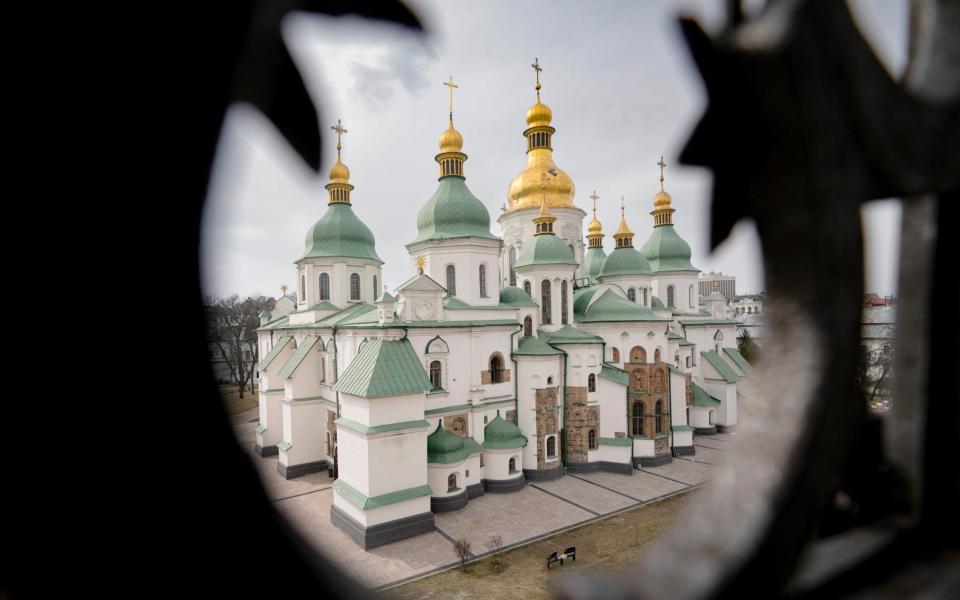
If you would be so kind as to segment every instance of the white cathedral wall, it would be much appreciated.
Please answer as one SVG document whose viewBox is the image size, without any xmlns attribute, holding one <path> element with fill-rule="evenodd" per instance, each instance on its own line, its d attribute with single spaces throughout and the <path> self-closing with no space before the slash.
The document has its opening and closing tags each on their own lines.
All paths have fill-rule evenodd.
<svg viewBox="0 0 960 600">
<path fill-rule="evenodd" d="M 601 461 L 619 463 L 630 463 L 630 446 L 622 446 L 599 444 L 596 450 L 588 450 L 588 459 L 590 462 Z"/>
<path fill-rule="evenodd" d="M 369 455 L 368 462 L 369 476 L 367 496 L 371 497 L 427 484 L 428 482 L 426 457 L 427 453 L 427 430 L 400 433 L 378 434 L 367 437 Z"/>
<path fill-rule="evenodd" d="M 714 423 L 724 425 L 730 424 L 728 412 L 730 408 L 728 388 L 733 387 L 733 402 L 736 403 L 735 390 L 736 392 L 736 384 L 728 383 L 724 380 L 710 379 L 705 376 L 703 388 L 712 396 L 717 399 L 721 400 L 721 404 L 715 409 L 714 416 Z"/>
<path fill-rule="evenodd" d="M 689 272 L 666 272 L 656 273 L 652 281 L 653 288 L 656 296 L 663 302 L 664 306 L 668 306 L 667 290 L 668 286 L 673 285 L 675 290 L 674 301 L 674 308 L 688 312 L 698 312 L 698 271 Z M 691 299 L 689 291 L 691 284 L 693 288 L 693 293 Z"/>
<path fill-rule="evenodd" d="M 656 350 L 661 349 L 662 359 L 672 364 L 673 356 L 668 356 L 669 344 L 665 331 L 667 322 L 646 322 L 585 323 L 578 326 L 582 330 L 601 336 L 606 344 L 606 361 L 614 364 L 612 360 L 612 348 L 617 348 L 620 353 L 620 361 L 616 366 L 622 366 L 623 362 L 628 361 L 630 350 L 637 345 L 642 346 L 646 350 L 648 362 L 653 362 Z"/>
<path fill-rule="evenodd" d="M 338 477 L 342 479 L 348 484 L 368 497 L 370 497 L 369 447 L 365 436 L 351 429 L 346 428 L 338 423 L 337 430 L 338 464 Z M 421 457 L 421 462 L 425 462 L 425 458 Z"/>
<path fill-rule="evenodd" d="M 563 325 L 562 319 L 561 282 L 565 279 L 568 283 L 567 324 L 574 324 L 573 307 L 573 289 L 571 280 L 574 275 L 574 267 L 570 265 L 533 265 L 520 268 L 517 272 L 517 287 L 523 289 L 524 281 L 531 281 L 531 297 L 538 307 L 542 307 L 541 293 L 543 280 L 551 281 L 551 324 L 546 325 L 541 322 L 542 310 L 537 310 L 534 327 L 550 331 L 560 329 Z"/>
<path fill-rule="evenodd" d="M 686 385 L 684 376 L 670 369 L 669 373 L 670 381 L 670 406 L 671 414 L 670 419 L 671 425 L 686 425 Z"/>
<path fill-rule="evenodd" d="M 651 299 L 653 294 L 652 279 L 650 276 L 610 276 L 602 278 L 601 283 L 617 287 L 622 293 L 625 298 L 630 288 L 635 289 L 635 302 L 640 305 L 649 307 L 652 301 Z M 643 292 L 644 288 L 648 290 L 646 303 L 643 302 Z"/>
<path fill-rule="evenodd" d="M 321 359 L 322 351 L 321 346 L 318 341 L 288 379 L 284 380 L 284 400 L 313 397 L 321 395 Z"/>
<path fill-rule="evenodd" d="M 523 243 L 532 239 L 535 233 L 535 227 L 532 220 L 539 212 L 539 208 L 530 208 L 514 212 L 503 213 L 498 219 L 500 226 L 500 236 L 504 242 L 504 247 L 501 259 L 501 267 L 503 286 L 509 285 L 509 247 L 515 247 L 518 257 Z M 573 246 L 576 260 L 579 266 L 583 264 L 585 248 L 583 240 L 583 220 L 586 215 L 580 208 L 550 208 L 551 213 L 558 219 L 554 222 L 554 233 L 566 243 Z M 574 277 L 582 277 L 581 267 L 577 266 Z"/>
<path fill-rule="evenodd" d="M 269 392 L 263 391 L 259 392 L 259 425 L 264 429 L 261 433 L 257 433 L 257 442 L 261 447 L 274 446 L 283 439 L 283 413 L 282 409 L 283 393 L 280 389 Z"/>
<path fill-rule="evenodd" d="M 523 475 L 522 471 L 524 463 L 522 449 L 518 448 L 516 449 L 484 449 L 484 477 L 489 480 L 499 481 L 518 478 Z M 509 461 L 512 457 L 516 459 L 516 473 L 510 473 L 509 468 Z M 535 454 L 533 463 L 535 469 L 536 461 Z"/>
<path fill-rule="evenodd" d="M 343 499 L 338 493 L 334 492 L 334 505 L 364 526 L 369 527 L 405 518 L 411 516 L 430 512 L 430 496 L 425 496 L 364 511 L 359 509 L 349 502 Z"/>
<path fill-rule="evenodd" d="M 652 439 L 639 439 L 633 438 L 633 455 L 636 457 L 651 457 L 655 455 L 655 441 Z"/>
<path fill-rule="evenodd" d="M 628 434 L 626 387 L 606 379 L 598 377 L 596 394 L 599 398 L 601 403 L 600 418 L 600 432 L 599 437 L 614 438 L 617 432 Z"/>
<path fill-rule="evenodd" d="M 602 352 L 602 344 L 562 344 L 562 349 L 567 352 L 567 386 L 588 387 L 589 374 L 599 375 L 600 369 L 600 360 Z M 588 403 L 599 402 L 599 397 L 596 392 L 588 393 Z"/>
<path fill-rule="evenodd" d="M 313 258 L 300 261 L 296 269 L 296 283 L 299 295 L 301 276 L 305 276 L 306 289 L 298 298 L 298 311 L 319 303 L 319 281 L 321 273 L 327 272 L 330 277 L 330 302 L 341 308 L 345 308 L 352 302 L 359 302 L 350 298 L 350 274 L 357 273 L 360 277 L 360 302 L 373 303 L 382 289 L 382 268 L 377 262 L 369 259 L 351 258 Z M 378 290 L 373 289 L 373 276 L 377 276 Z"/>
<path fill-rule="evenodd" d="M 709 415 L 711 409 L 707 407 L 690 406 L 690 425 L 699 428 L 707 428 L 711 426 Z"/>
<path fill-rule="evenodd" d="M 422 255 L 428 260 L 423 271 L 442 286 L 447 287 L 447 265 L 455 266 L 455 275 L 456 297 L 469 304 L 484 306 L 498 305 L 499 300 L 500 264 L 500 241 L 477 238 L 458 239 L 427 242 L 409 245 L 412 273 L 417 273 L 416 258 Z M 479 269 L 481 264 L 486 266 L 486 296 L 481 296 Z"/>
<path fill-rule="evenodd" d="M 518 361 L 517 399 L 518 403 L 517 424 L 521 431 L 528 439 L 528 445 L 522 449 L 523 464 L 531 465 L 527 468 L 536 468 L 537 460 L 536 389 L 548 387 L 547 380 L 549 376 L 553 378 L 552 386 L 556 387 L 561 384 L 560 373 L 562 362 L 560 356 L 519 356 Z M 560 390 L 557 395 L 558 406 L 562 401 Z M 489 465 L 485 462 L 485 468 L 489 474 Z M 486 478 L 494 478 L 488 474 Z"/>
<path fill-rule="evenodd" d="M 325 448 L 325 434 L 326 430 L 325 413 L 325 406 L 321 400 L 296 401 L 292 402 L 284 400 L 282 404 L 283 440 L 292 444 L 286 451 L 280 450 L 280 460 L 283 464 L 288 466 L 323 460 L 326 455 Z"/>
</svg>

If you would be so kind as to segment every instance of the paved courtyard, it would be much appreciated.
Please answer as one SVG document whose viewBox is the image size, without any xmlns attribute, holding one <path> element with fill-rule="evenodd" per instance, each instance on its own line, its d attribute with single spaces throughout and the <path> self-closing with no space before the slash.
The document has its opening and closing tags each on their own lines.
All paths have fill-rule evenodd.
<svg viewBox="0 0 960 600">
<path fill-rule="evenodd" d="M 239 442 L 249 454 L 260 475 L 267 493 L 278 509 L 317 550 L 369 587 L 381 588 L 447 568 L 457 562 L 452 540 L 467 538 L 476 554 L 486 553 L 485 542 L 493 535 L 500 534 L 505 548 L 533 541 L 697 486 L 707 481 L 714 466 L 720 462 L 735 438 L 730 433 L 695 437 L 696 456 L 675 458 L 670 464 L 634 471 L 633 476 L 603 472 L 570 474 L 550 482 L 530 482 L 520 491 L 509 494 L 487 494 L 471 501 L 460 511 L 436 514 L 436 531 L 383 546 L 364 552 L 344 533 L 331 524 L 329 513 L 332 500 L 331 479 L 324 471 L 285 481 L 276 470 L 277 457 L 258 458 L 254 452 L 257 413 L 256 409 L 232 417 Z"/>
</svg>

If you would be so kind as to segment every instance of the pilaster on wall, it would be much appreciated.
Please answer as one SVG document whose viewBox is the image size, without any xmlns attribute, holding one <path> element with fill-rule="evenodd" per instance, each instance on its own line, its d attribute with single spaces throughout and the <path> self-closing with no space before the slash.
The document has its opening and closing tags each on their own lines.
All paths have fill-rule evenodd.
<svg viewBox="0 0 960 600">
<path fill-rule="evenodd" d="M 629 380 L 627 393 L 628 401 L 628 409 L 632 419 L 634 403 L 641 402 L 644 408 L 643 435 L 654 438 L 656 431 L 656 418 L 655 414 L 656 402 L 661 400 L 661 430 L 665 433 L 669 431 L 669 421 L 670 401 L 667 384 L 669 373 L 666 363 L 660 362 L 656 363 L 626 362 L 623 369 L 629 373 Z M 660 445 L 655 444 L 655 453 L 669 452 L 668 443 L 665 439 Z M 688 390 L 688 402 L 692 403 L 692 395 Z"/>
<path fill-rule="evenodd" d="M 545 442 L 546 436 L 553 434 L 557 436 L 557 452 L 561 453 L 559 435 L 559 407 L 557 403 L 557 387 L 535 389 L 536 408 L 537 446 L 537 469 L 552 468 L 553 463 L 548 465 L 546 461 L 546 451 Z"/>
<path fill-rule="evenodd" d="M 568 463 L 584 463 L 588 461 L 589 439 L 588 431 L 595 428 L 599 439 L 599 406 L 587 406 L 587 387 L 567 386 L 566 391 L 565 405 L 566 457 Z"/>
</svg>

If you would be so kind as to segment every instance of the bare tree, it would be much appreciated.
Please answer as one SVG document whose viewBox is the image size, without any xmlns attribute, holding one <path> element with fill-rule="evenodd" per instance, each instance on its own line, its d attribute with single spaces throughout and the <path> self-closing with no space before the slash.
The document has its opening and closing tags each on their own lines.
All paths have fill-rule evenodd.
<svg viewBox="0 0 960 600">
<path fill-rule="evenodd" d="M 491 554 L 492 560 L 492 564 L 496 570 L 500 570 L 502 567 L 502 550 L 503 546 L 502 537 L 499 535 L 494 535 L 489 538 L 485 544 L 486 547 Z"/>
<path fill-rule="evenodd" d="M 454 547 L 459 560 L 460 560 L 462 569 L 466 570 L 466 564 L 471 555 L 471 543 L 463 537 L 454 542 Z"/>
<path fill-rule="evenodd" d="M 256 366 L 259 361 L 256 330 L 259 325 L 259 316 L 262 311 L 271 309 L 275 303 L 274 299 L 261 296 L 242 300 L 235 294 L 226 298 L 207 297 L 207 333 L 209 341 L 216 346 L 221 357 L 227 364 L 232 381 L 239 387 L 239 394 L 241 399 L 248 386 L 252 389 Z"/>
</svg>

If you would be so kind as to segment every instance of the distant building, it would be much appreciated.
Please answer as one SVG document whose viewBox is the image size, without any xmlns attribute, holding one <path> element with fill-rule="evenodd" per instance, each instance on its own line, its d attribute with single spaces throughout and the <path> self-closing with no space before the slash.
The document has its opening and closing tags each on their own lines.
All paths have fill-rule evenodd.
<svg viewBox="0 0 960 600">
<path fill-rule="evenodd" d="M 724 295 L 728 302 L 736 297 L 736 285 L 735 276 L 731 275 L 725 275 L 721 273 L 716 273 L 712 271 L 708 274 L 701 273 L 699 277 L 699 295 L 703 297 L 709 296 L 709 294 L 717 289 L 720 293 Z M 715 282 L 720 286 L 716 288 Z"/>
<path fill-rule="evenodd" d="M 757 294 L 753 295 L 744 295 L 735 297 L 734 301 L 730 303 L 730 307 L 734 310 L 736 315 L 743 315 L 758 314 L 763 312 L 764 294 Z"/>
</svg>

